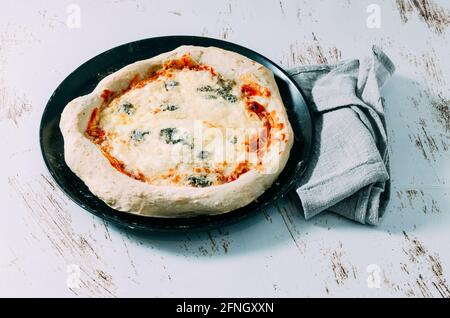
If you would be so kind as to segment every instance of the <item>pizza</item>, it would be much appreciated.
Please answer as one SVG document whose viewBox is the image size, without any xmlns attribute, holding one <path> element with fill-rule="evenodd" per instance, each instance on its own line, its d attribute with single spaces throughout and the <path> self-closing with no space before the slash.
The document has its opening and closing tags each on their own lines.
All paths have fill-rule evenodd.
<svg viewBox="0 0 450 318">
<path fill-rule="evenodd" d="M 272 72 L 260 64 L 239 54 L 214 47 L 182 46 L 174 50 L 146 60 L 135 62 L 104 78 L 90 94 L 76 98 L 65 107 L 61 116 L 60 127 L 64 140 L 64 154 L 67 165 L 89 188 L 92 193 L 116 210 L 149 216 L 172 217 L 224 213 L 244 206 L 255 200 L 275 181 L 287 162 L 293 141 L 293 132 Z"/>
</svg>

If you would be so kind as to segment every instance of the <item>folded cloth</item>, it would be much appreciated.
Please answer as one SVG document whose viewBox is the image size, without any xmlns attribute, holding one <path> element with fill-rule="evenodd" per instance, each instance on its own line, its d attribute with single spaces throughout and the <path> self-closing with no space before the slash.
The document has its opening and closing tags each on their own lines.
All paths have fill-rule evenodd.
<svg viewBox="0 0 450 318">
<path fill-rule="evenodd" d="M 386 131 L 383 100 L 380 95 L 380 89 L 385 82 L 395 71 L 393 63 L 378 47 L 372 47 L 372 56 L 363 59 L 346 61 L 333 65 L 323 65 L 301 66 L 288 70 L 289 75 L 298 83 L 313 111 L 312 117 L 315 124 L 315 133 L 312 152 L 304 177 L 298 185 L 297 193 L 302 203 L 305 218 L 308 219 L 326 210 L 336 213 L 361 223 L 377 224 L 384 212 L 389 198 L 389 168 Z"/>
</svg>

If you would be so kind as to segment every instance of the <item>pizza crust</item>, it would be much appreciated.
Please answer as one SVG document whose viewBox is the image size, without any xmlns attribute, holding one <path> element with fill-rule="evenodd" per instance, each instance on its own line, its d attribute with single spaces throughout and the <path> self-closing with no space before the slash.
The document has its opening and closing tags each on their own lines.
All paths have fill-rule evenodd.
<svg viewBox="0 0 450 318">
<path fill-rule="evenodd" d="M 92 93 L 75 99 L 65 107 L 61 117 L 60 126 L 64 139 L 64 152 L 67 165 L 89 187 L 90 191 L 111 207 L 117 210 L 141 215 L 163 217 L 175 217 L 205 214 L 213 215 L 227 212 L 244 206 L 255 200 L 274 182 L 286 164 L 293 141 L 293 133 L 276 84 L 272 72 L 256 62 L 236 53 L 213 47 L 182 46 L 174 50 L 146 60 L 135 62 L 102 79 Z M 183 186 L 154 185 L 133 179 L 113 168 L 101 151 L 85 134 L 92 111 L 102 103 L 102 94 L 104 90 L 119 91 L 126 89 L 137 74 L 142 78 L 148 75 L 149 71 L 169 60 L 179 58 L 188 53 L 196 60 L 211 66 L 220 74 L 232 78 L 238 74 L 254 74 L 271 92 L 267 109 L 276 111 L 278 122 L 285 125 L 285 142 L 279 144 L 276 161 L 268 155 L 264 157 L 264 167 L 262 171 L 251 170 L 243 174 L 236 180 L 226 183 L 202 188 Z"/>
</svg>

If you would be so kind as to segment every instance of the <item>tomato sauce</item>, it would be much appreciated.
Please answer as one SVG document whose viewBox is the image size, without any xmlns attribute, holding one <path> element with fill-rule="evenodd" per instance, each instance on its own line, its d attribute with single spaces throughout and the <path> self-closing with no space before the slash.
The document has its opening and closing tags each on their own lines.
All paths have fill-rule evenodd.
<svg viewBox="0 0 450 318">
<path fill-rule="evenodd" d="M 105 131 L 102 129 L 98 127 L 99 113 L 99 112 L 98 108 L 94 108 L 89 119 L 86 131 L 86 134 L 92 138 L 96 144 L 101 144 L 105 139 Z"/>
<path fill-rule="evenodd" d="M 270 90 L 266 87 L 265 86 L 263 90 L 261 86 L 261 85 L 255 82 L 250 82 L 252 83 L 248 83 L 241 86 L 241 92 L 244 97 L 248 97 L 261 96 L 269 98 L 271 95 Z"/>
<path fill-rule="evenodd" d="M 249 151 L 258 151 L 258 155 L 262 155 L 265 148 L 261 146 L 266 144 L 266 147 L 269 147 L 271 142 L 271 132 L 273 124 L 273 119 L 271 114 L 267 112 L 264 106 L 259 103 L 255 101 L 247 101 L 246 106 L 247 104 L 247 110 L 252 113 L 256 114 L 260 120 L 264 121 L 264 128 L 261 133 L 256 143 L 257 147 L 251 146 L 249 147 Z"/>
<path fill-rule="evenodd" d="M 113 95 L 116 94 L 113 91 L 106 89 L 102 92 L 101 97 L 104 101 L 106 103 L 108 103 Z"/>
<path fill-rule="evenodd" d="M 139 171 L 135 174 L 131 173 L 130 172 L 126 170 L 125 165 L 124 163 L 111 155 L 107 150 L 102 147 L 101 150 L 103 154 L 108 160 L 113 167 L 120 172 L 134 179 L 139 181 L 146 182 L 147 179 L 143 173 Z"/>
</svg>

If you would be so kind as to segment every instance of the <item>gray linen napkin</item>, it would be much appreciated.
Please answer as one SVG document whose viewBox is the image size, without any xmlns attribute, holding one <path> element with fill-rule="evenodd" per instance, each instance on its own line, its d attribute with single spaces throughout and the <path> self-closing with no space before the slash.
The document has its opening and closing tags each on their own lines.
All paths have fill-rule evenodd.
<svg viewBox="0 0 450 318">
<path fill-rule="evenodd" d="M 313 119 L 315 123 L 315 134 L 311 158 L 304 177 L 297 189 L 306 220 L 325 210 L 333 212 L 362 223 L 377 224 L 385 209 L 389 198 L 389 179 L 387 141 L 383 100 L 380 95 L 380 88 L 395 71 L 395 67 L 388 57 L 377 47 L 373 47 L 371 56 L 361 60 L 352 60 L 333 65 L 323 65 L 301 66 L 287 71 L 299 85 L 313 110 Z"/>
</svg>

